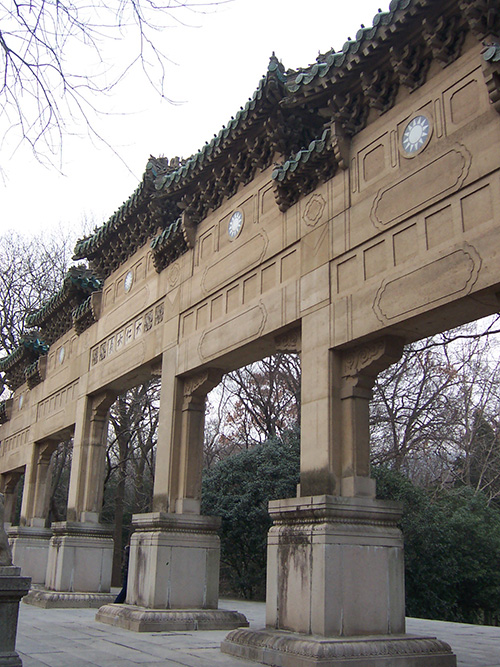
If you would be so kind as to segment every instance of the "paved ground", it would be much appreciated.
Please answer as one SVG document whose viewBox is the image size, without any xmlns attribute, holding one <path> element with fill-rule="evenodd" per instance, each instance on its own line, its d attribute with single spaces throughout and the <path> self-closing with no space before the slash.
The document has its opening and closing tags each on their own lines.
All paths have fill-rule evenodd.
<svg viewBox="0 0 500 667">
<path fill-rule="evenodd" d="M 134 665 L 157 667 L 164 665 L 192 667 L 211 667 L 224 666 L 255 667 L 256 663 L 241 660 L 222 654 L 218 647 L 227 633 L 215 631 L 205 632 L 135 633 L 98 623 L 94 620 L 95 609 L 64 609 L 46 610 L 21 603 L 18 633 L 17 648 L 25 667 L 82 667 L 86 666 L 111 667 L 130 667 Z M 435 636 L 451 644 L 458 658 L 458 667 L 500 667 L 500 628 L 449 623 L 408 618 L 407 631 L 415 634 Z M 237 610 L 245 614 L 253 627 L 264 627 L 264 603 L 222 600 L 220 607 Z"/>
</svg>

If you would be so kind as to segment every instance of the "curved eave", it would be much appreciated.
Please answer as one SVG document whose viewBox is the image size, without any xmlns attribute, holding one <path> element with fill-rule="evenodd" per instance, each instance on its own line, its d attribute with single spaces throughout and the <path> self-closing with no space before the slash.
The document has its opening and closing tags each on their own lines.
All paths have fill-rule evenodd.
<svg viewBox="0 0 500 667">
<path fill-rule="evenodd" d="M 137 213 L 140 209 L 148 200 L 152 187 L 150 174 L 146 171 L 141 182 L 133 193 L 113 214 L 103 225 L 96 230 L 94 234 L 77 241 L 74 251 L 73 259 L 78 260 L 89 258 L 98 251 L 107 240 L 112 233 L 118 230 L 123 222 L 127 220 L 132 214 Z"/>
<path fill-rule="evenodd" d="M 381 52 L 388 51 L 390 46 L 401 46 L 407 43 L 410 33 L 421 33 L 420 14 L 426 18 L 431 14 L 437 18 L 446 10 L 462 17 L 462 5 L 469 5 L 472 0 L 462 0 L 458 2 L 437 3 L 432 0 L 391 0 L 389 12 L 379 12 L 373 19 L 372 26 L 368 28 L 363 27 L 358 31 L 354 40 L 347 41 L 340 52 L 332 50 L 318 57 L 318 62 L 308 68 L 301 70 L 295 77 L 288 80 L 286 85 L 288 96 L 285 104 L 289 105 L 300 104 L 304 98 L 314 97 L 339 82 L 359 79 L 359 70 L 367 68 L 373 56 L 380 57 Z"/>
<path fill-rule="evenodd" d="M 206 143 L 201 150 L 192 156 L 177 170 L 167 174 L 159 174 L 154 181 L 155 190 L 159 194 L 166 195 L 177 191 L 188 185 L 204 171 L 211 168 L 214 161 L 220 159 L 225 152 L 231 149 L 232 145 L 261 121 L 263 115 L 268 115 L 269 111 L 277 105 L 284 96 L 286 75 L 282 72 L 282 67 L 276 59 L 272 59 L 267 75 L 261 79 L 257 88 L 252 97 L 247 101 L 246 105 L 239 110 L 211 141 Z"/>
<path fill-rule="evenodd" d="M 71 296 L 80 294 L 85 297 L 92 292 L 100 288 L 100 281 L 87 270 L 74 270 L 70 269 L 64 279 L 61 287 L 57 293 L 52 297 L 37 311 L 27 316 L 26 321 L 26 326 L 31 327 L 42 327 L 47 321 L 51 317 L 64 306 Z"/>
</svg>

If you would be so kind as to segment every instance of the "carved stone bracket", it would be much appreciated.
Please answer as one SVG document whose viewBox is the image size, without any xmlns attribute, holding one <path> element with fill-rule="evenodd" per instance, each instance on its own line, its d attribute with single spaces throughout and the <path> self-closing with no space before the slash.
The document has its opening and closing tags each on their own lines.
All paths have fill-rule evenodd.
<svg viewBox="0 0 500 667">
<path fill-rule="evenodd" d="M 185 242 L 188 248 L 190 249 L 194 248 L 195 244 L 196 234 L 196 224 L 190 217 L 186 211 L 184 211 L 181 216 L 181 226 Z"/>
<path fill-rule="evenodd" d="M 350 139 L 346 135 L 338 121 L 332 121 L 329 141 L 334 153 L 335 159 L 340 169 L 345 170 L 349 167 L 350 148 Z"/>
<path fill-rule="evenodd" d="M 412 92 L 425 83 L 427 75 L 432 59 L 423 45 L 412 46 L 407 44 L 402 47 L 391 47 L 390 52 L 390 58 L 392 66 L 399 80 L 400 85 L 404 85 Z"/>
<path fill-rule="evenodd" d="M 41 443 L 37 449 L 37 464 L 42 465 L 49 465 L 51 457 L 53 453 L 57 448 L 58 444 L 58 441 L 52 441 L 48 440 Z"/>
<path fill-rule="evenodd" d="M 275 338 L 276 352 L 282 352 L 301 353 L 301 332 L 300 328 L 295 328 L 280 335 Z"/>
<path fill-rule="evenodd" d="M 25 369 L 25 376 L 28 387 L 30 390 L 40 383 L 45 379 L 47 363 L 47 355 L 43 355 Z"/>
<path fill-rule="evenodd" d="M 422 30 L 423 37 L 434 58 L 440 62 L 444 68 L 450 64 L 460 56 L 462 46 L 464 42 L 466 33 L 466 29 L 457 16 L 451 17 L 447 20 L 442 16 L 434 19 L 424 19 L 422 23 L 423 31 Z"/>
<path fill-rule="evenodd" d="M 188 401 L 194 398 L 204 398 L 206 394 L 219 384 L 225 371 L 214 368 L 209 368 L 199 373 L 186 377 L 184 381 L 184 398 Z"/>
<path fill-rule="evenodd" d="M 399 86 L 399 82 L 392 72 L 377 69 L 373 73 L 361 72 L 360 76 L 363 92 L 369 106 L 378 110 L 381 114 L 384 113 L 394 106 L 395 101 Z"/>
<path fill-rule="evenodd" d="M 356 386 L 370 391 L 378 374 L 400 359 L 404 343 L 402 339 L 388 336 L 359 346 L 345 352 L 342 358 L 341 374 L 343 387 L 341 393 L 345 396 L 350 395 Z"/>
<path fill-rule="evenodd" d="M 109 409 L 116 399 L 116 393 L 109 391 L 104 391 L 90 398 L 91 408 L 91 420 L 93 420 L 105 418 Z"/>
<path fill-rule="evenodd" d="M 100 291 L 96 291 L 91 294 L 82 304 L 73 310 L 72 315 L 73 326 L 77 335 L 80 335 L 93 324 L 98 321 L 101 312 L 102 292 Z"/>
<path fill-rule="evenodd" d="M 460 0 L 459 5 L 460 10 L 468 23 L 470 28 L 474 34 L 480 38 L 483 38 L 490 34 L 497 34 L 500 30 L 500 9 L 497 0 Z"/>
<path fill-rule="evenodd" d="M 329 102 L 329 106 L 337 129 L 341 128 L 345 136 L 351 137 L 365 127 L 369 110 L 368 106 L 365 102 L 364 97 L 361 93 L 354 94 L 350 92 L 343 94 L 334 94 Z"/>
</svg>

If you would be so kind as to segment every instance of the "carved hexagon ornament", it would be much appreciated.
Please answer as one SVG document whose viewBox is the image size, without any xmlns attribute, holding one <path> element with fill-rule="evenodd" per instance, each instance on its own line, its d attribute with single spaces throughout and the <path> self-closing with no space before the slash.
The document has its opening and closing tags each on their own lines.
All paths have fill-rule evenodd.
<svg viewBox="0 0 500 667">
<path fill-rule="evenodd" d="M 316 193 L 310 198 L 305 207 L 303 215 L 303 218 L 306 224 L 310 226 L 315 226 L 321 218 L 326 206 L 326 202 L 324 198 L 321 194 Z"/>
</svg>

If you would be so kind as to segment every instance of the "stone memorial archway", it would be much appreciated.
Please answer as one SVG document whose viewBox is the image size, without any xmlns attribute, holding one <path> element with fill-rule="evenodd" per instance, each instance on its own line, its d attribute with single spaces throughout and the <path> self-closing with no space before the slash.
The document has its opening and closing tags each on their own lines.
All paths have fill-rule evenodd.
<svg viewBox="0 0 500 667">
<path fill-rule="evenodd" d="M 144 177 L 129 200 L 94 234 L 78 242 L 74 257 L 88 261 L 90 268 L 73 267 L 58 293 L 28 321 L 33 331 L 0 366 L 14 393 L 0 408 L 0 488 L 9 504 L 15 477 L 25 471 L 21 526 L 11 534 L 19 559 L 45 570 L 45 590 L 38 593 L 38 603 L 65 603 L 81 595 L 99 605 L 109 590 L 111 542 L 107 528 L 98 523 L 102 500 L 103 426 L 109 405 L 120 391 L 160 371 L 162 383 L 153 513 L 134 516 L 127 604 L 102 606 L 98 618 L 136 630 L 197 627 L 236 627 L 245 621 L 235 613 L 218 611 L 218 519 L 200 515 L 202 433 L 205 396 L 224 373 L 282 348 L 302 351 L 301 479 L 297 497 L 271 502 L 272 528 L 269 535 L 267 630 L 232 630 L 222 650 L 273 665 L 455 665 L 450 648 L 438 640 L 405 636 L 402 542 L 397 504 L 375 500 L 375 486 L 369 475 L 368 404 L 376 375 L 398 359 L 404 344 L 497 311 L 500 202 L 500 11 L 486 0 L 393 0 L 388 12 L 380 14 L 339 52 L 327 52 L 301 72 L 287 72 L 274 56 L 252 99 L 209 144 L 188 160 L 149 159 Z M 66 520 L 41 536 L 47 459 L 54 441 L 72 431 L 75 447 Z"/>
</svg>

